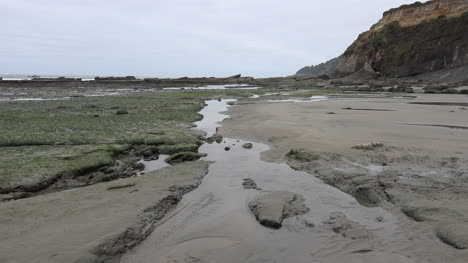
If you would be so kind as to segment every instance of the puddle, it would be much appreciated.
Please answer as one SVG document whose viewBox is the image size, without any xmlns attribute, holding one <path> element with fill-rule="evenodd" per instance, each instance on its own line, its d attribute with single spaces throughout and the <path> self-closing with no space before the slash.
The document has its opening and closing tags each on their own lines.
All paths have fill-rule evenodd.
<svg viewBox="0 0 468 263">
<path fill-rule="evenodd" d="M 148 173 L 162 169 L 162 168 L 170 166 L 171 165 L 167 163 L 166 164 L 165 159 L 170 156 L 167 155 L 159 155 L 159 156 L 158 160 L 154 160 L 146 161 L 142 159 L 143 160 L 141 160 L 137 162 L 145 165 L 145 166 L 144 170 L 137 173 L 137 176 L 141 176 Z"/>
<path fill-rule="evenodd" d="M 468 102 L 411 102 L 409 104 L 429 105 L 442 106 L 468 106 Z"/>
<path fill-rule="evenodd" d="M 310 228 L 311 223 L 320 227 L 332 212 L 339 211 L 345 214 L 349 219 L 364 225 L 375 235 L 387 240 L 396 229 L 398 220 L 388 212 L 378 207 L 363 207 L 352 197 L 324 183 L 308 173 L 293 170 L 286 163 L 268 163 L 260 160 L 260 154 L 270 148 L 266 144 L 253 142 L 253 148 L 249 150 L 242 147 L 246 141 L 225 137 L 223 143 L 203 144 L 198 151 L 209 154 L 203 160 L 212 161 L 207 175 L 200 186 L 193 191 L 185 195 L 174 212 L 167 217 L 140 246 L 122 258 L 121 262 L 279 262 L 310 262 L 312 251 L 318 251 L 332 247 L 338 251 L 346 248 L 350 241 L 331 231 L 323 231 L 322 227 Z M 301 194 L 305 199 L 305 205 L 310 208 L 310 212 L 301 216 L 285 219 L 281 229 L 275 230 L 261 226 L 248 208 L 248 203 L 257 195 L 259 191 L 243 189 L 242 183 L 244 178 L 252 178 L 263 190 L 283 190 Z M 229 107 L 226 103 L 234 100 L 206 101 L 207 106 L 200 112 L 206 117 L 196 125 L 210 136 L 220 126 L 218 122 L 227 117 L 223 112 Z M 376 221 L 377 217 L 384 218 L 384 223 Z M 230 151 L 225 151 L 225 147 L 230 147 Z"/>
<path fill-rule="evenodd" d="M 235 99 L 224 99 L 222 100 L 211 100 L 204 102 L 208 105 L 199 112 L 199 113 L 203 115 L 203 119 L 201 121 L 195 122 L 196 128 L 201 130 L 207 133 L 207 137 L 209 137 L 216 133 L 216 128 L 223 126 L 219 122 L 223 121 L 224 119 L 229 117 L 229 115 L 223 114 L 221 113 L 227 111 L 228 107 L 229 107 L 228 103 L 236 101 Z"/>
<path fill-rule="evenodd" d="M 414 126 L 431 127 L 445 128 L 454 129 L 468 130 L 468 126 L 462 126 L 452 125 L 434 124 L 417 124 L 409 123 L 405 123 L 401 125 Z"/>
<path fill-rule="evenodd" d="M 321 101 L 328 100 L 328 97 L 324 96 L 311 96 L 313 97 L 302 99 L 294 99 L 272 100 L 268 100 L 268 102 L 274 102 L 272 103 L 281 102 L 300 102 L 298 103 L 307 102 L 316 102 Z"/>
<path fill-rule="evenodd" d="M 191 90 L 217 90 L 232 89 L 253 90 L 258 89 L 261 87 L 247 84 L 225 84 L 223 85 L 210 85 L 191 87 L 190 86 L 184 87 L 167 87 L 162 89 L 167 90 L 180 90 L 184 89 Z"/>
<path fill-rule="evenodd" d="M 278 96 L 285 96 L 293 94 L 290 92 L 276 92 L 278 93 L 273 93 L 257 94 L 252 94 L 249 98 L 255 99 L 258 98 L 262 97 L 275 95 Z"/>
</svg>

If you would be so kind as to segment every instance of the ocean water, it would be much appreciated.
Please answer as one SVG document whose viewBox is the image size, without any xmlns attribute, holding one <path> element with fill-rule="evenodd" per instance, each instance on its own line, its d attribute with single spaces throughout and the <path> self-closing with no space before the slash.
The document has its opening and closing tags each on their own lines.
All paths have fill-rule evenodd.
<svg viewBox="0 0 468 263">
<path fill-rule="evenodd" d="M 84 75 L 39 75 L 31 74 L 33 75 L 17 74 L 0 74 L 0 78 L 1 77 L 5 80 L 30 80 L 34 78 L 57 78 L 61 77 L 72 78 L 81 78 L 83 82 L 84 81 L 87 81 L 94 80 L 94 76 Z"/>
</svg>

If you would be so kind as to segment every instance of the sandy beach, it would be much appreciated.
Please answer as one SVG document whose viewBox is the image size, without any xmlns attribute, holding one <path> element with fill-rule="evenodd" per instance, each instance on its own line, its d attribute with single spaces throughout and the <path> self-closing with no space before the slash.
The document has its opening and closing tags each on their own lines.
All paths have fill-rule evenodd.
<svg viewBox="0 0 468 263">
<path fill-rule="evenodd" d="M 373 98 L 344 98 L 305 103 L 263 103 L 234 106 L 230 109 L 231 118 L 224 121 L 220 132 L 225 136 L 253 140 L 269 144 L 272 149 L 262 153 L 262 159 L 269 162 L 287 162 L 293 169 L 304 171 L 355 197 L 362 205 L 372 207 L 381 206 L 398 218 L 398 231 L 388 234 L 388 241 L 398 236 L 397 232 L 404 231 L 406 237 L 398 242 L 408 247 L 392 248 L 379 247 L 384 251 L 390 250 L 407 255 L 417 262 L 465 262 L 468 255 L 465 251 L 452 248 L 464 248 L 463 242 L 467 237 L 468 212 L 465 205 L 468 200 L 467 182 L 464 176 L 468 170 L 466 158 L 468 135 L 468 114 L 465 96 L 419 94 L 413 97 Z M 357 262 L 365 260 L 363 255 Z M 384 262 L 392 261 L 387 258 Z"/>
</svg>

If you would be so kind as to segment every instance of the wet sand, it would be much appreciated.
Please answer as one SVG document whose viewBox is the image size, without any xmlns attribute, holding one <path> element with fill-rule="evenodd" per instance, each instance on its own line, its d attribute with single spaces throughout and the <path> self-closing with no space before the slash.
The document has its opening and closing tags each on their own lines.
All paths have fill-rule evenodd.
<svg viewBox="0 0 468 263">
<path fill-rule="evenodd" d="M 225 120 L 220 130 L 225 137 L 222 144 L 205 144 L 199 150 L 208 154 L 207 160 L 215 162 L 209 167 L 209 173 L 199 188 L 184 197 L 175 216 L 158 227 L 140 246 L 128 253 L 122 258 L 123 262 L 325 262 L 465 262 L 468 255 L 466 251 L 459 251 L 442 243 L 431 231 L 431 226 L 419 224 L 403 216 L 398 209 L 384 209 L 380 207 L 367 207 L 345 192 L 326 184 L 305 169 L 309 173 L 293 170 L 284 163 L 284 158 L 271 159 L 278 163 L 259 160 L 261 155 L 266 159 L 275 156 L 277 150 L 255 140 L 267 141 L 275 147 L 275 141 L 287 140 L 283 132 L 291 129 L 280 124 L 286 119 L 292 121 L 286 116 L 284 120 L 271 115 L 259 118 L 257 110 L 269 109 L 265 112 L 278 108 L 283 109 L 297 106 L 306 108 L 320 102 L 309 103 L 284 103 L 245 105 L 230 108 L 229 113 L 234 113 L 234 119 Z M 249 210 L 248 204 L 260 192 L 256 189 L 244 189 L 243 184 L 246 178 L 253 179 L 261 190 L 288 191 L 301 195 L 310 211 L 303 215 L 285 219 L 282 227 L 278 230 L 261 226 Z M 241 147 L 249 139 L 253 140 L 253 149 L 249 150 Z M 207 103 L 217 109 L 222 109 L 213 103 Z M 224 147 L 232 147 L 227 153 Z M 310 145 L 302 141 L 301 146 Z M 297 114 L 296 121 L 301 120 Z M 362 102 L 355 102 L 362 106 Z M 241 137 L 246 140 L 235 139 Z"/>
<path fill-rule="evenodd" d="M 139 228 L 141 223 L 137 216 L 147 209 L 175 192 L 170 191 L 171 185 L 184 186 L 197 185 L 207 172 L 208 162 L 192 162 L 165 168 L 159 171 L 146 174 L 143 176 L 96 184 L 91 186 L 43 195 L 30 198 L 0 203 L 0 262 L 78 262 L 77 260 L 84 262 L 93 262 L 96 257 L 92 252 L 96 248 L 119 235 L 127 228 Z"/>
<path fill-rule="evenodd" d="M 231 119 L 224 121 L 223 126 L 220 130 L 224 136 L 249 139 L 272 145 L 272 150 L 261 154 L 264 160 L 278 162 L 284 160 L 284 155 L 292 148 L 307 148 L 316 151 L 332 152 L 342 154 L 352 154 L 356 152 L 350 147 L 360 144 L 378 141 L 396 147 L 409 148 L 426 152 L 439 157 L 458 156 L 468 153 L 468 135 L 467 131 L 439 127 L 417 126 L 413 124 L 425 124 L 459 126 L 468 126 L 468 111 L 457 105 L 446 106 L 410 104 L 416 102 L 467 102 L 467 95 L 430 95 L 418 94 L 416 99 L 408 98 L 348 98 L 332 99 L 308 103 L 262 103 L 241 105 L 230 108 Z M 357 109 L 369 109 L 371 110 L 350 110 L 346 108 Z M 404 125 L 410 123 L 414 126 Z M 380 109 L 376 111 L 370 109 Z M 336 114 L 326 114 L 332 112 Z"/>
<path fill-rule="evenodd" d="M 279 163 L 286 161 L 295 169 L 304 171 L 341 190 L 365 201 L 372 201 L 370 205 L 383 207 L 396 218 L 394 231 L 380 238 L 365 238 L 366 242 L 373 239 L 373 247 L 376 251 L 409 257 L 414 262 L 467 262 L 468 251 L 454 248 L 452 242 L 442 242 L 437 229 L 446 225 L 457 225 L 458 235 L 451 241 L 464 239 L 465 245 L 468 236 L 464 229 L 468 221 L 467 205 L 468 201 L 467 166 L 466 154 L 468 150 L 468 132 L 463 129 L 454 129 L 450 127 L 465 127 L 468 123 L 468 111 L 454 102 L 465 102 L 468 96 L 418 94 L 416 98 L 341 98 L 309 103 L 259 103 L 232 107 L 229 112 L 232 118 L 225 121 L 220 131 L 224 136 L 253 140 L 269 144 L 273 148 L 262 153 L 262 160 Z M 335 253 L 315 262 L 341 262 L 345 261 L 358 262 L 401 262 L 396 259 L 387 258 L 388 254 L 369 258 L 373 253 L 350 253 L 343 249 L 337 249 Z M 286 158 L 287 151 L 299 148 L 315 157 L 309 160 L 296 161 Z M 353 146 L 380 141 L 385 146 L 372 150 L 353 150 Z M 356 221 L 369 230 L 369 225 L 362 221 Z M 332 247 L 339 248 L 339 241 L 334 241 Z M 349 247 L 362 241 L 350 241 Z M 317 209 L 310 207 L 312 214 Z M 343 211 L 337 207 L 338 213 Z M 329 247 L 321 251 L 333 249 Z M 361 110 L 348 110 L 352 108 Z"/>
</svg>

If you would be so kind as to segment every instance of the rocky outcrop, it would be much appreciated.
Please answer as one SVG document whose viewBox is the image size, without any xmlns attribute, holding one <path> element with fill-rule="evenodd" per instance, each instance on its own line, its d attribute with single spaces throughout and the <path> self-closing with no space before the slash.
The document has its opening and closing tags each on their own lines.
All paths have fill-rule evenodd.
<svg viewBox="0 0 468 263">
<path fill-rule="evenodd" d="M 158 78 L 145 78 L 144 81 L 146 83 L 159 84 L 182 85 L 206 85 L 229 84 L 249 84 L 255 79 L 252 77 L 242 77 L 240 74 L 224 78 L 204 77 L 194 78 L 184 77 L 176 79 Z"/>
<path fill-rule="evenodd" d="M 388 77 L 395 77 L 412 76 L 437 70 L 455 68 L 468 64 L 468 15 L 468 0 L 435 0 L 424 3 L 418 3 L 402 6 L 385 12 L 383 18 L 368 31 L 361 34 L 358 38 L 344 53 L 340 58 L 337 68 L 337 75 L 346 75 L 361 71 L 376 72 Z"/>
<path fill-rule="evenodd" d="M 305 199 L 301 195 L 286 191 L 262 191 L 253 201 L 249 202 L 249 207 L 259 223 L 265 226 L 275 228 L 280 228 L 282 225 L 283 219 L 305 214 L 310 211 L 304 204 Z"/>
<path fill-rule="evenodd" d="M 317 65 L 307 66 L 299 70 L 294 76 L 297 77 L 304 78 L 308 78 L 317 77 L 323 75 L 329 75 L 334 73 L 339 62 L 339 58 L 334 58 L 324 63 L 322 63 Z"/>
<path fill-rule="evenodd" d="M 127 76 L 125 77 L 95 77 L 95 81 L 132 81 L 137 80 L 136 77 L 132 76 Z"/>
</svg>

